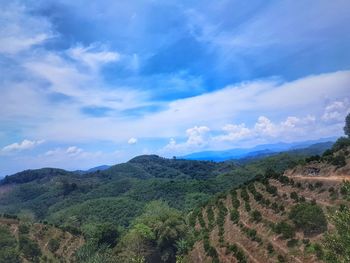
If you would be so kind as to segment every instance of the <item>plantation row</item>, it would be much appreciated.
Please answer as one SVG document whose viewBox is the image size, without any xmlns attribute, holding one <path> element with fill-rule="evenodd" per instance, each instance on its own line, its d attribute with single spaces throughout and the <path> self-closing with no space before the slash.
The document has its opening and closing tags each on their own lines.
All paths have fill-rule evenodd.
<svg viewBox="0 0 350 263">
<path fill-rule="evenodd" d="M 249 261 L 250 256 L 258 258 L 263 249 L 265 257 L 274 258 L 278 262 L 296 261 L 301 262 L 305 259 L 321 259 L 324 253 L 321 245 L 315 242 L 317 235 L 324 233 L 327 229 L 328 224 L 324 210 L 316 201 L 311 199 L 296 191 L 285 193 L 285 189 L 279 193 L 278 189 L 270 180 L 278 181 L 281 185 L 303 190 L 309 193 L 323 189 L 323 185 L 320 181 L 313 184 L 297 182 L 285 176 L 268 171 L 266 176 L 256 181 L 245 185 L 239 189 L 233 189 L 228 194 L 222 194 L 218 196 L 202 209 L 198 209 L 190 218 L 191 225 L 196 229 L 197 241 L 202 240 L 206 256 L 210 257 L 213 262 L 220 262 L 219 258 L 233 257 L 239 262 L 245 262 Z M 255 250 L 235 242 L 225 240 L 225 223 L 228 219 L 235 227 L 238 236 L 244 236 L 258 246 Z M 345 201 L 349 196 L 350 190 L 350 183 L 344 182 L 338 191 Z M 327 189 L 330 195 L 338 190 L 334 188 Z M 228 197 L 232 206 L 227 203 Z M 272 238 L 277 241 L 273 242 L 269 242 Z M 217 233 L 218 242 L 214 237 Z M 276 222 L 276 218 L 283 218 Z M 289 253 L 293 250 L 293 256 Z M 250 255 L 246 254 L 248 250 Z"/>
</svg>

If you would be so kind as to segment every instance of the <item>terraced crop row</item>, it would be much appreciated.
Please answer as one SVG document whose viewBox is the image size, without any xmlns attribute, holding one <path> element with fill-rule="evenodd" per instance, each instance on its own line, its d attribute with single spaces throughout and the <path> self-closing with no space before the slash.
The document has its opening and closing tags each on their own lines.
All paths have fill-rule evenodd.
<svg viewBox="0 0 350 263">
<path fill-rule="evenodd" d="M 199 240 L 203 240 L 203 247 L 210 262 L 319 262 L 316 255 L 321 253 L 318 243 L 320 238 L 319 234 L 308 236 L 303 230 L 298 228 L 293 220 L 289 215 L 292 208 L 300 204 L 320 205 L 325 211 L 327 206 L 337 205 L 339 200 L 328 202 L 321 200 L 314 201 L 313 195 L 322 190 L 323 184 L 319 182 L 312 184 L 297 184 L 286 176 L 252 183 L 239 189 L 233 189 L 224 197 L 220 197 L 197 214 L 196 225 L 200 235 Z"/>
</svg>

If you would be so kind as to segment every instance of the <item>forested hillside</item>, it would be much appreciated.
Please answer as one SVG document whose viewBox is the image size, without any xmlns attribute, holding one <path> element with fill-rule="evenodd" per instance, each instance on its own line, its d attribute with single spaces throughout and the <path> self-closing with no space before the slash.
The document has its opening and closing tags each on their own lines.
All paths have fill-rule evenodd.
<svg viewBox="0 0 350 263">
<path fill-rule="evenodd" d="M 4 247 L 2 257 L 19 261 L 40 262 L 143 262 L 235 262 L 235 260 L 258 262 L 272 262 L 284 260 L 303 262 L 317 260 L 315 253 L 319 248 L 317 234 L 327 231 L 328 222 L 319 216 L 328 204 L 333 207 L 339 203 L 338 198 L 328 202 L 330 186 L 318 181 L 310 184 L 281 176 L 311 165 L 330 165 L 339 170 L 348 167 L 337 168 L 334 159 L 339 160 L 338 154 L 347 156 L 343 140 L 322 156 L 288 152 L 264 158 L 251 159 L 240 162 L 216 162 L 167 159 L 152 155 L 138 156 L 126 163 L 113 166 L 106 170 L 84 174 L 49 168 L 25 171 L 2 179 L 0 189 L 0 211 L 7 217 L 1 221 L 2 230 L 13 244 Z M 322 229 L 313 229 L 304 236 L 303 231 L 299 229 L 290 214 L 294 208 L 294 213 L 300 213 L 299 209 L 306 209 L 318 215 L 317 219 L 324 221 L 315 223 Z M 16 250 L 10 251 L 14 244 L 20 244 L 22 239 L 17 229 L 23 226 L 28 227 L 27 236 L 31 253 L 16 245 Z M 312 201 L 316 193 L 322 194 L 322 199 L 318 198 L 318 202 Z M 57 249 L 53 253 L 48 247 L 50 243 Z M 74 241 L 74 245 L 63 248 L 67 242 Z M 287 236 L 283 236 L 283 231 L 289 231 Z M 340 186 L 333 186 L 336 193 Z"/>
</svg>

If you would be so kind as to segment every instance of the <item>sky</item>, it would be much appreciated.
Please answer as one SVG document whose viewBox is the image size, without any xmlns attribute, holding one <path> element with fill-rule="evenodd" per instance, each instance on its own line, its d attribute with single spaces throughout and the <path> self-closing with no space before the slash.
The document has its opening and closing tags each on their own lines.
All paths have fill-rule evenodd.
<svg viewBox="0 0 350 263">
<path fill-rule="evenodd" d="M 12 1 L 0 0 L 0 176 L 31 168 L 56 167 L 72 170 L 89 168 L 103 164 L 116 164 L 141 154 L 156 154 L 166 157 L 179 156 L 205 150 L 221 150 L 239 147 L 249 147 L 266 143 L 302 141 L 343 135 L 344 117 L 350 112 L 350 18 L 350 2 L 346 0 L 314 0 L 306 1 L 284 0 L 249 0 L 186 1 L 134 0 L 124 1 L 104 0 L 76 1 L 64 0 L 16 0 Z"/>
</svg>

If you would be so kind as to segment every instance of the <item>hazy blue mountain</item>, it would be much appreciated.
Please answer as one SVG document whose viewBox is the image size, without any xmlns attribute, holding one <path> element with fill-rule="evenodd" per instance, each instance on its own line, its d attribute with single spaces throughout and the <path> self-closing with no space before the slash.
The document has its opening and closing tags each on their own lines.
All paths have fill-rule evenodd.
<svg viewBox="0 0 350 263">
<path fill-rule="evenodd" d="M 289 143 L 281 142 L 273 144 L 268 144 L 258 145 L 254 147 L 250 148 L 237 148 L 221 151 L 206 151 L 198 152 L 179 157 L 180 158 L 191 160 L 202 160 L 223 161 L 233 159 L 240 159 L 254 157 L 263 156 L 267 156 L 282 152 L 294 150 L 307 148 L 315 144 L 315 146 L 309 150 L 308 154 L 318 154 L 318 150 L 321 146 L 322 149 L 331 147 L 333 143 L 336 139 L 336 137 L 332 137 L 328 138 L 324 138 L 316 140 L 303 141 L 299 142 L 293 142 Z"/>
<path fill-rule="evenodd" d="M 87 170 L 79 170 L 73 171 L 74 173 L 81 174 L 93 173 L 99 171 L 103 171 L 108 169 L 112 166 L 108 165 L 99 165 L 101 166 L 94 167 Z"/>
</svg>

